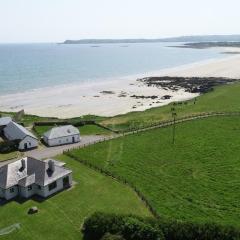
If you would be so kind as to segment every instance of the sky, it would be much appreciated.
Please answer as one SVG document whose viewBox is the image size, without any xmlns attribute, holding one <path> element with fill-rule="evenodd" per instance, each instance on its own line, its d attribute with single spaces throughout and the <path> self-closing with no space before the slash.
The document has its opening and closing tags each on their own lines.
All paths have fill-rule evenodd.
<svg viewBox="0 0 240 240">
<path fill-rule="evenodd" d="M 25 42 L 61 42 L 67 39 L 110 38 L 157 38 L 186 35 L 225 34 L 240 34 L 240 0 L 0 0 L 0 43 Z"/>
</svg>

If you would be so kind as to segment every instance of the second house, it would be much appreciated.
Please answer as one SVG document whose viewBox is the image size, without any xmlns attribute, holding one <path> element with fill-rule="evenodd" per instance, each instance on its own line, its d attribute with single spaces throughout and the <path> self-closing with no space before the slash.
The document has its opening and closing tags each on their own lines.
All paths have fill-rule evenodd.
<svg viewBox="0 0 240 240">
<path fill-rule="evenodd" d="M 44 142 L 49 146 L 56 146 L 60 145 L 76 143 L 80 141 L 80 134 L 79 129 L 71 125 L 67 125 L 65 126 L 55 127 L 44 133 L 43 138 Z"/>
</svg>

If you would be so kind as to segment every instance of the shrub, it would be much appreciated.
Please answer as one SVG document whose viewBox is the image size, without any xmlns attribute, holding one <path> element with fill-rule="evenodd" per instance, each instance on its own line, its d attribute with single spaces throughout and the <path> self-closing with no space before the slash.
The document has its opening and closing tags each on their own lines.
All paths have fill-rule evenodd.
<svg viewBox="0 0 240 240">
<path fill-rule="evenodd" d="M 83 232 L 85 239 L 91 239 L 98 240 L 102 238 L 107 233 L 115 235 L 121 235 L 124 239 L 129 240 L 160 240 L 164 239 L 162 231 L 158 228 L 156 228 L 148 221 L 135 216 L 126 216 L 110 214 L 96 213 L 87 219 L 84 223 L 83 228 Z"/>
<path fill-rule="evenodd" d="M 17 150 L 16 144 L 13 140 L 12 142 L 10 141 L 6 141 L 4 142 L 0 142 L 0 153 L 4 154 L 12 152 Z"/>
<path fill-rule="evenodd" d="M 134 240 L 140 240 L 144 239 L 145 240 L 164 239 L 162 231 L 158 228 L 156 228 L 149 223 L 147 222 L 145 222 L 135 217 L 125 217 L 123 218 L 124 222 L 122 228 L 122 232 L 121 232 L 125 239 Z"/>
<path fill-rule="evenodd" d="M 160 240 L 164 239 L 169 240 L 240 240 L 240 229 L 232 226 L 224 226 L 213 223 L 204 223 L 206 224 L 187 222 L 183 222 L 171 220 L 149 218 L 145 219 L 135 216 L 129 216 L 99 213 L 95 213 L 86 220 L 83 227 L 83 231 L 85 239 L 104 240 L 109 239 L 142 240 Z"/>
<path fill-rule="evenodd" d="M 163 232 L 166 240 L 194 240 L 192 239 L 201 240 L 235 240 L 240 239 L 240 229 L 235 228 L 230 226 L 225 226 L 219 225 L 215 223 L 207 223 L 203 224 L 197 223 L 185 222 L 171 221 L 167 220 L 163 221 L 164 220 L 159 220 L 158 223 L 159 227 Z"/>
</svg>

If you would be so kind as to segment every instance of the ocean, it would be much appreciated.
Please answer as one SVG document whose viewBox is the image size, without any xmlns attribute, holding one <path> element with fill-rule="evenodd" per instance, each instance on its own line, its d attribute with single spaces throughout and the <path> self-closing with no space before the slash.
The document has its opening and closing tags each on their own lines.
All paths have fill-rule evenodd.
<svg viewBox="0 0 240 240">
<path fill-rule="evenodd" d="M 81 45 L 47 44 L 0 44 L 0 96 L 11 93 L 24 92 L 29 90 L 60 85 L 82 83 L 91 83 L 109 80 L 113 81 L 126 76 L 151 72 L 210 59 L 224 57 L 220 53 L 218 49 L 190 49 L 169 47 L 180 43 L 142 43 L 140 44 L 121 44 Z"/>
</svg>

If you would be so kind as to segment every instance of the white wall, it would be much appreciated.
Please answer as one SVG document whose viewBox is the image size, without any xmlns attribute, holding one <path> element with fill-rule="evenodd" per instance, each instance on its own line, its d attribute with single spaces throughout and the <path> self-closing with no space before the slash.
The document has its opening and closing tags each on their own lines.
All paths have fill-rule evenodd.
<svg viewBox="0 0 240 240">
<path fill-rule="evenodd" d="M 68 174 L 70 175 L 67 175 L 61 178 L 56 181 L 57 183 L 57 187 L 49 191 L 49 189 L 48 185 L 43 188 L 42 187 L 41 193 L 38 194 L 43 197 L 47 197 L 63 189 L 63 178 L 67 176 L 69 177 L 69 184 L 71 187 L 72 183 L 72 174 Z"/>
<path fill-rule="evenodd" d="M 56 146 L 60 145 L 69 144 L 75 143 L 80 141 L 80 135 L 78 134 L 76 135 L 75 135 L 64 137 L 53 139 L 48 140 L 44 138 L 45 143 L 49 144 L 47 145 L 50 146 Z M 74 137 L 74 141 L 73 143 L 73 139 Z"/>
<path fill-rule="evenodd" d="M 28 187 L 19 187 L 19 195 L 25 198 L 28 198 L 34 195 L 35 193 L 36 195 L 36 191 L 37 187 L 34 183 L 32 186 L 31 184 L 32 188 L 31 190 L 28 190 Z"/>
<path fill-rule="evenodd" d="M 19 194 L 18 190 L 18 186 L 13 186 L 15 187 L 12 187 L 8 189 L 7 188 L 4 192 L 4 198 L 7 200 L 9 200 L 15 197 Z M 11 189 L 14 189 L 13 193 L 12 191 L 11 193 Z"/>
<path fill-rule="evenodd" d="M 34 148 L 38 146 L 38 140 L 33 138 L 29 136 L 25 137 L 19 144 L 19 150 L 25 150 L 25 143 L 27 143 L 28 149 Z"/>
<path fill-rule="evenodd" d="M 39 189 L 38 185 L 34 184 L 33 183 L 32 188 L 29 192 L 27 187 L 16 186 L 12 187 L 14 190 L 14 192 L 12 194 L 10 191 L 11 188 L 5 190 L 0 188 L 0 197 L 9 200 L 19 195 L 25 198 L 28 198 L 36 194 L 42 197 L 47 197 L 53 194 L 62 190 L 63 190 L 63 181 L 64 177 L 68 176 L 69 178 L 69 186 L 73 185 L 72 184 L 72 173 L 69 174 L 57 180 L 57 187 L 49 191 L 48 185 Z"/>
</svg>

